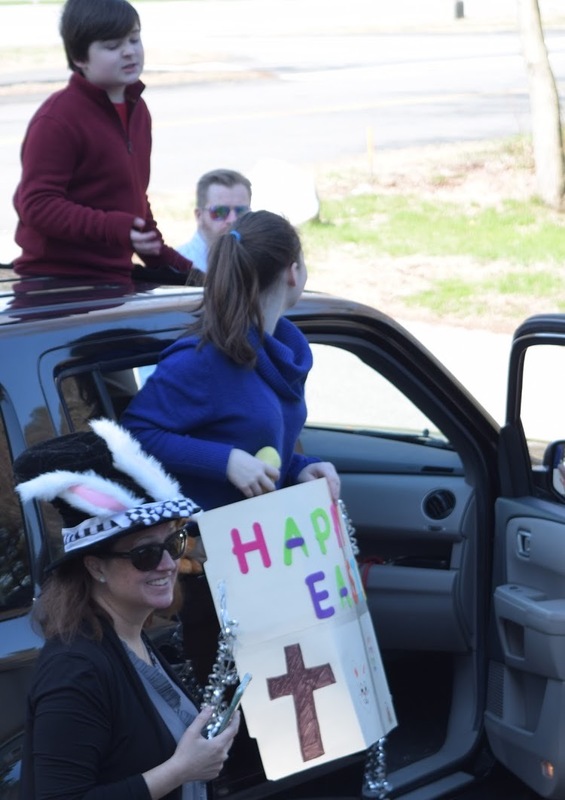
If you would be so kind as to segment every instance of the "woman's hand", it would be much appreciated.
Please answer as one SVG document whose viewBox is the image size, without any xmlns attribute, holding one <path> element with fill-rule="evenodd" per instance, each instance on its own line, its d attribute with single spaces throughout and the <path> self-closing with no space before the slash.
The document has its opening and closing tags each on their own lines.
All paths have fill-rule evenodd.
<svg viewBox="0 0 565 800">
<path fill-rule="evenodd" d="M 334 465 L 330 462 L 314 462 L 305 467 L 299 474 L 297 478 L 297 483 L 300 483 L 324 477 L 327 479 L 332 499 L 335 503 L 339 499 L 340 493 L 340 479 Z"/>
<path fill-rule="evenodd" d="M 235 448 L 231 451 L 228 461 L 226 473 L 228 480 L 241 491 L 247 499 L 276 489 L 275 483 L 280 477 L 280 470 L 267 464 L 243 450 Z"/>
<path fill-rule="evenodd" d="M 152 800 L 159 800 L 183 784 L 193 781 L 207 782 L 217 777 L 222 769 L 240 724 L 240 712 L 237 711 L 224 731 L 211 739 L 203 738 L 204 730 L 212 715 L 212 710 L 206 707 L 196 718 L 182 736 L 172 757 L 165 762 L 143 774 Z"/>
<path fill-rule="evenodd" d="M 189 781 L 209 781 L 218 776 L 227 758 L 229 750 L 239 727 L 240 719 L 240 711 L 236 712 L 224 731 L 211 739 L 204 738 L 203 732 L 212 715 L 211 709 L 204 709 L 193 722 L 180 739 L 173 757 L 184 770 L 184 775 L 182 783 Z"/>
</svg>

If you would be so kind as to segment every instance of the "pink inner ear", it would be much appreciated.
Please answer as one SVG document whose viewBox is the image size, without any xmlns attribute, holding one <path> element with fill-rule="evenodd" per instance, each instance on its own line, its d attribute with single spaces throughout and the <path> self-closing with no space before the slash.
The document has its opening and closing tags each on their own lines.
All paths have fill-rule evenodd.
<svg viewBox="0 0 565 800">
<path fill-rule="evenodd" d="M 82 485 L 76 485 L 69 487 L 68 491 L 73 494 L 91 504 L 108 511 L 123 511 L 129 507 L 124 505 L 111 495 L 101 491 Z"/>
</svg>

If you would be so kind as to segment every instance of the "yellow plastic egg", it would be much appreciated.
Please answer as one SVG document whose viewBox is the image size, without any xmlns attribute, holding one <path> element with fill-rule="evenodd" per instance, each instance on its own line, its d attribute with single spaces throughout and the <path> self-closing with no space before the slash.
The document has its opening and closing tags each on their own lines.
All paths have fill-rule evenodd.
<svg viewBox="0 0 565 800">
<path fill-rule="evenodd" d="M 276 468 L 279 469 L 281 468 L 281 458 L 275 447 L 267 446 L 260 449 L 255 455 L 255 457 L 267 464 Z"/>
</svg>

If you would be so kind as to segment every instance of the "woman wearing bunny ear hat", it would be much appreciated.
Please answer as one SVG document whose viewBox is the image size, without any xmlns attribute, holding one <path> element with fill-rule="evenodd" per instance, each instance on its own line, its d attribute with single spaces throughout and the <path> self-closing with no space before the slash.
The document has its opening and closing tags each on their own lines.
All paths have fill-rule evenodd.
<svg viewBox="0 0 565 800">
<path fill-rule="evenodd" d="M 122 800 L 126 797 L 138 800 L 205 800 L 207 782 L 219 774 L 238 728 L 238 715 L 220 735 L 210 740 L 202 735 L 211 715 L 211 709 L 199 713 L 142 629 L 152 612 L 172 606 L 180 557 L 184 555 L 187 539 L 186 524 L 199 508 L 181 493 L 178 483 L 122 428 L 108 419 L 93 420 L 89 432 L 78 432 L 40 443 L 21 454 L 14 463 L 16 489 L 23 502 L 40 500 L 52 503 L 62 515 L 62 553 L 47 566 L 47 575 L 34 616 L 45 638 L 29 694 L 20 797 L 37 800 Z"/>
</svg>

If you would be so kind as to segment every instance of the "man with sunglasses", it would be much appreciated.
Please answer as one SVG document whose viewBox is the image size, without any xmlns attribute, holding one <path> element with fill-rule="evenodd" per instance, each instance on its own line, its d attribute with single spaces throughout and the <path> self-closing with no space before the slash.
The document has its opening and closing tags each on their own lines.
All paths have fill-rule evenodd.
<svg viewBox="0 0 565 800">
<path fill-rule="evenodd" d="M 205 273 L 207 267 L 207 259 L 209 250 L 219 236 L 227 231 L 238 217 L 250 210 L 251 198 L 251 182 L 239 172 L 227 169 L 217 169 L 201 175 L 196 188 L 196 206 L 195 210 L 196 230 L 192 239 L 178 248 L 178 252 L 193 263 L 194 267 Z"/>
<path fill-rule="evenodd" d="M 190 518 L 199 508 L 181 493 L 179 484 L 122 428 L 107 418 L 90 422 L 91 430 L 77 432 L 39 443 L 23 452 L 14 463 L 16 489 L 24 503 L 36 500 L 51 502 L 62 516 L 62 549 L 50 560 L 34 614 L 46 641 L 37 663 L 29 693 L 22 772 L 22 798 L 74 796 L 136 797 L 171 800 L 206 800 L 206 782 L 219 775 L 238 728 L 239 714 L 212 740 L 202 735 L 211 720 L 212 710 L 199 711 L 143 629 L 155 611 L 166 612 L 174 603 L 179 562 L 185 553 Z"/>
</svg>

